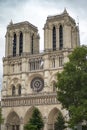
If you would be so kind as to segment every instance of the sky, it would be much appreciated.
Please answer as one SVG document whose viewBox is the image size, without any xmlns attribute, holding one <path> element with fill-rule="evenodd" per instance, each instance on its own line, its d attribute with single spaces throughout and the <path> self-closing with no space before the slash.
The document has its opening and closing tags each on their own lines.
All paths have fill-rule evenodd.
<svg viewBox="0 0 87 130">
<path fill-rule="evenodd" d="M 40 50 L 41 50 L 45 49 L 43 47 L 44 40 L 43 35 L 43 28 L 47 18 L 47 16 L 52 15 L 56 15 L 61 13 L 65 10 L 63 9 L 66 8 L 69 15 L 75 19 L 76 23 L 79 23 L 80 37 L 80 41 L 81 45 L 83 44 L 87 45 L 87 25 L 87 14 L 86 16 L 87 10 L 87 0 L 0 0 L 0 85 L 1 87 L 1 83 L 3 72 L 3 65 L 2 60 L 5 55 L 5 39 L 6 29 L 11 20 L 14 22 L 12 23 L 16 23 L 24 21 L 28 21 L 37 27 L 38 27 L 38 29 L 40 37 Z"/>
</svg>

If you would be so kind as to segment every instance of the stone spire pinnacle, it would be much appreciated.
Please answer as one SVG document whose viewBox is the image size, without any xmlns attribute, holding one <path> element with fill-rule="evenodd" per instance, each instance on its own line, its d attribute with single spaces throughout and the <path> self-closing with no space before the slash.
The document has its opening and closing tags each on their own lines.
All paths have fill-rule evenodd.
<svg viewBox="0 0 87 130">
<path fill-rule="evenodd" d="M 14 24 L 13 23 L 12 19 L 11 18 L 10 25 Z"/>
<path fill-rule="evenodd" d="M 68 14 L 66 9 L 65 7 L 63 13 L 66 14 Z"/>
</svg>

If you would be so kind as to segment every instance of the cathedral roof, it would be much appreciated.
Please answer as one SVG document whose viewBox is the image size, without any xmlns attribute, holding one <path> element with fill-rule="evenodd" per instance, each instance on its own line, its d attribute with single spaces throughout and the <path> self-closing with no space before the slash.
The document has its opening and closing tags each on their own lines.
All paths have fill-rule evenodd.
<svg viewBox="0 0 87 130">
<path fill-rule="evenodd" d="M 66 9 L 66 7 L 63 12 L 61 14 L 53 15 L 54 16 L 51 15 L 47 17 L 47 21 L 55 20 L 56 19 L 60 19 L 66 17 L 68 17 L 71 21 L 75 23 L 75 21 L 69 14 Z"/>
<path fill-rule="evenodd" d="M 23 26 L 21 27 L 25 26 L 23 27 L 28 26 L 36 30 L 37 30 L 37 27 L 30 23 L 31 22 L 25 21 L 17 23 L 13 23 L 12 19 L 10 23 L 7 27 L 8 28 L 15 28 Z"/>
</svg>

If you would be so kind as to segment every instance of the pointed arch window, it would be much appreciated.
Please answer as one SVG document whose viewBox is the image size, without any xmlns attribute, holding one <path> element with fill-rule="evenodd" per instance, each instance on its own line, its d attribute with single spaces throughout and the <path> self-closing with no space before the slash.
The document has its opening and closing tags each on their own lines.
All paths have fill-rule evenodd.
<svg viewBox="0 0 87 130">
<path fill-rule="evenodd" d="M 18 88 L 18 95 L 21 95 L 21 85 L 19 85 Z"/>
<path fill-rule="evenodd" d="M 59 59 L 59 67 L 62 67 L 64 64 L 64 57 L 60 56 Z"/>
<path fill-rule="evenodd" d="M 15 94 L 15 86 L 13 84 L 12 89 L 12 96 L 16 95 Z"/>
<path fill-rule="evenodd" d="M 19 55 L 21 55 L 23 51 L 23 34 L 24 33 L 20 32 L 19 41 Z"/>
<path fill-rule="evenodd" d="M 31 37 L 31 54 L 35 53 L 34 52 L 34 33 Z"/>
<path fill-rule="evenodd" d="M 13 41 L 13 56 L 16 56 L 16 45 L 17 39 L 16 34 L 14 34 Z"/>
<path fill-rule="evenodd" d="M 53 82 L 53 92 L 56 92 L 56 82 Z"/>
<path fill-rule="evenodd" d="M 62 25 L 60 25 L 59 30 L 59 49 L 61 50 L 63 47 L 63 29 Z"/>
<path fill-rule="evenodd" d="M 53 50 L 56 50 L 56 29 L 54 25 L 53 30 Z"/>
</svg>

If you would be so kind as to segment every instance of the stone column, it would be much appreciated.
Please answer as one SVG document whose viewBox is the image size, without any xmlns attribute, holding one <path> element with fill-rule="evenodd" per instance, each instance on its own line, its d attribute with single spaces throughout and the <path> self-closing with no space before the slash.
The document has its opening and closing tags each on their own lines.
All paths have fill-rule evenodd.
<svg viewBox="0 0 87 130">
<path fill-rule="evenodd" d="M 52 37 L 53 39 L 52 34 L 52 27 L 50 27 L 49 30 L 49 49 L 52 49 Z"/>
<path fill-rule="evenodd" d="M 66 33 L 67 28 L 65 24 L 63 26 L 63 48 L 66 48 L 66 43 L 67 31 Z"/>
<path fill-rule="evenodd" d="M 11 130 L 10 125 L 6 125 L 5 123 L 3 124 L 1 124 L 1 129 L 0 130 Z"/>
<path fill-rule="evenodd" d="M 25 93 L 25 80 L 22 79 L 22 87 L 21 94 L 24 95 Z"/>
<path fill-rule="evenodd" d="M 23 124 L 20 124 L 20 129 L 18 130 L 23 130 L 24 126 Z"/>
<path fill-rule="evenodd" d="M 47 70 L 49 69 L 49 59 L 48 55 L 46 55 L 43 57 L 44 63 L 44 69 Z"/>
<path fill-rule="evenodd" d="M 47 117 L 43 117 L 44 123 L 44 130 L 47 130 L 47 125 L 48 127 L 47 121 Z"/>
<path fill-rule="evenodd" d="M 28 64 L 29 62 L 28 70 L 31 71 L 31 62 L 29 60 Z"/>
<path fill-rule="evenodd" d="M 48 37 L 49 39 L 48 34 L 48 30 L 49 32 L 48 27 L 45 27 L 44 30 L 44 50 L 47 50 L 48 48 Z"/>
<path fill-rule="evenodd" d="M 27 29 L 23 30 L 23 53 L 27 52 L 26 53 L 32 52 L 31 51 L 31 38 L 29 30 L 25 30 Z"/>
<path fill-rule="evenodd" d="M 64 63 L 67 63 L 69 60 L 68 56 L 68 52 L 64 52 Z"/>
<path fill-rule="evenodd" d="M 7 57 L 9 54 L 8 50 L 9 46 L 8 44 L 9 42 L 9 33 L 6 33 L 5 40 L 5 56 Z"/>
<path fill-rule="evenodd" d="M 23 127 L 24 129 L 23 118 L 21 116 L 20 121 L 20 126 L 19 130 L 24 130 Z"/>
<path fill-rule="evenodd" d="M 11 33 L 10 37 L 10 41 L 8 51 L 10 56 L 14 55 L 13 54 L 13 35 Z"/>
<path fill-rule="evenodd" d="M 1 130 L 6 130 L 5 125 L 6 124 L 1 124 Z"/>
<path fill-rule="evenodd" d="M 56 56 L 55 61 L 55 68 L 58 68 L 58 56 Z"/>
<path fill-rule="evenodd" d="M 40 37 L 38 33 L 36 33 L 32 35 L 33 37 L 33 53 L 38 53 L 39 51 L 39 41 Z"/>
<path fill-rule="evenodd" d="M 48 55 L 45 55 L 45 57 L 43 57 L 44 63 L 44 92 L 48 91 L 49 87 L 48 89 L 48 83 L 49 71 L 49 60 Z"/>
</svg>

